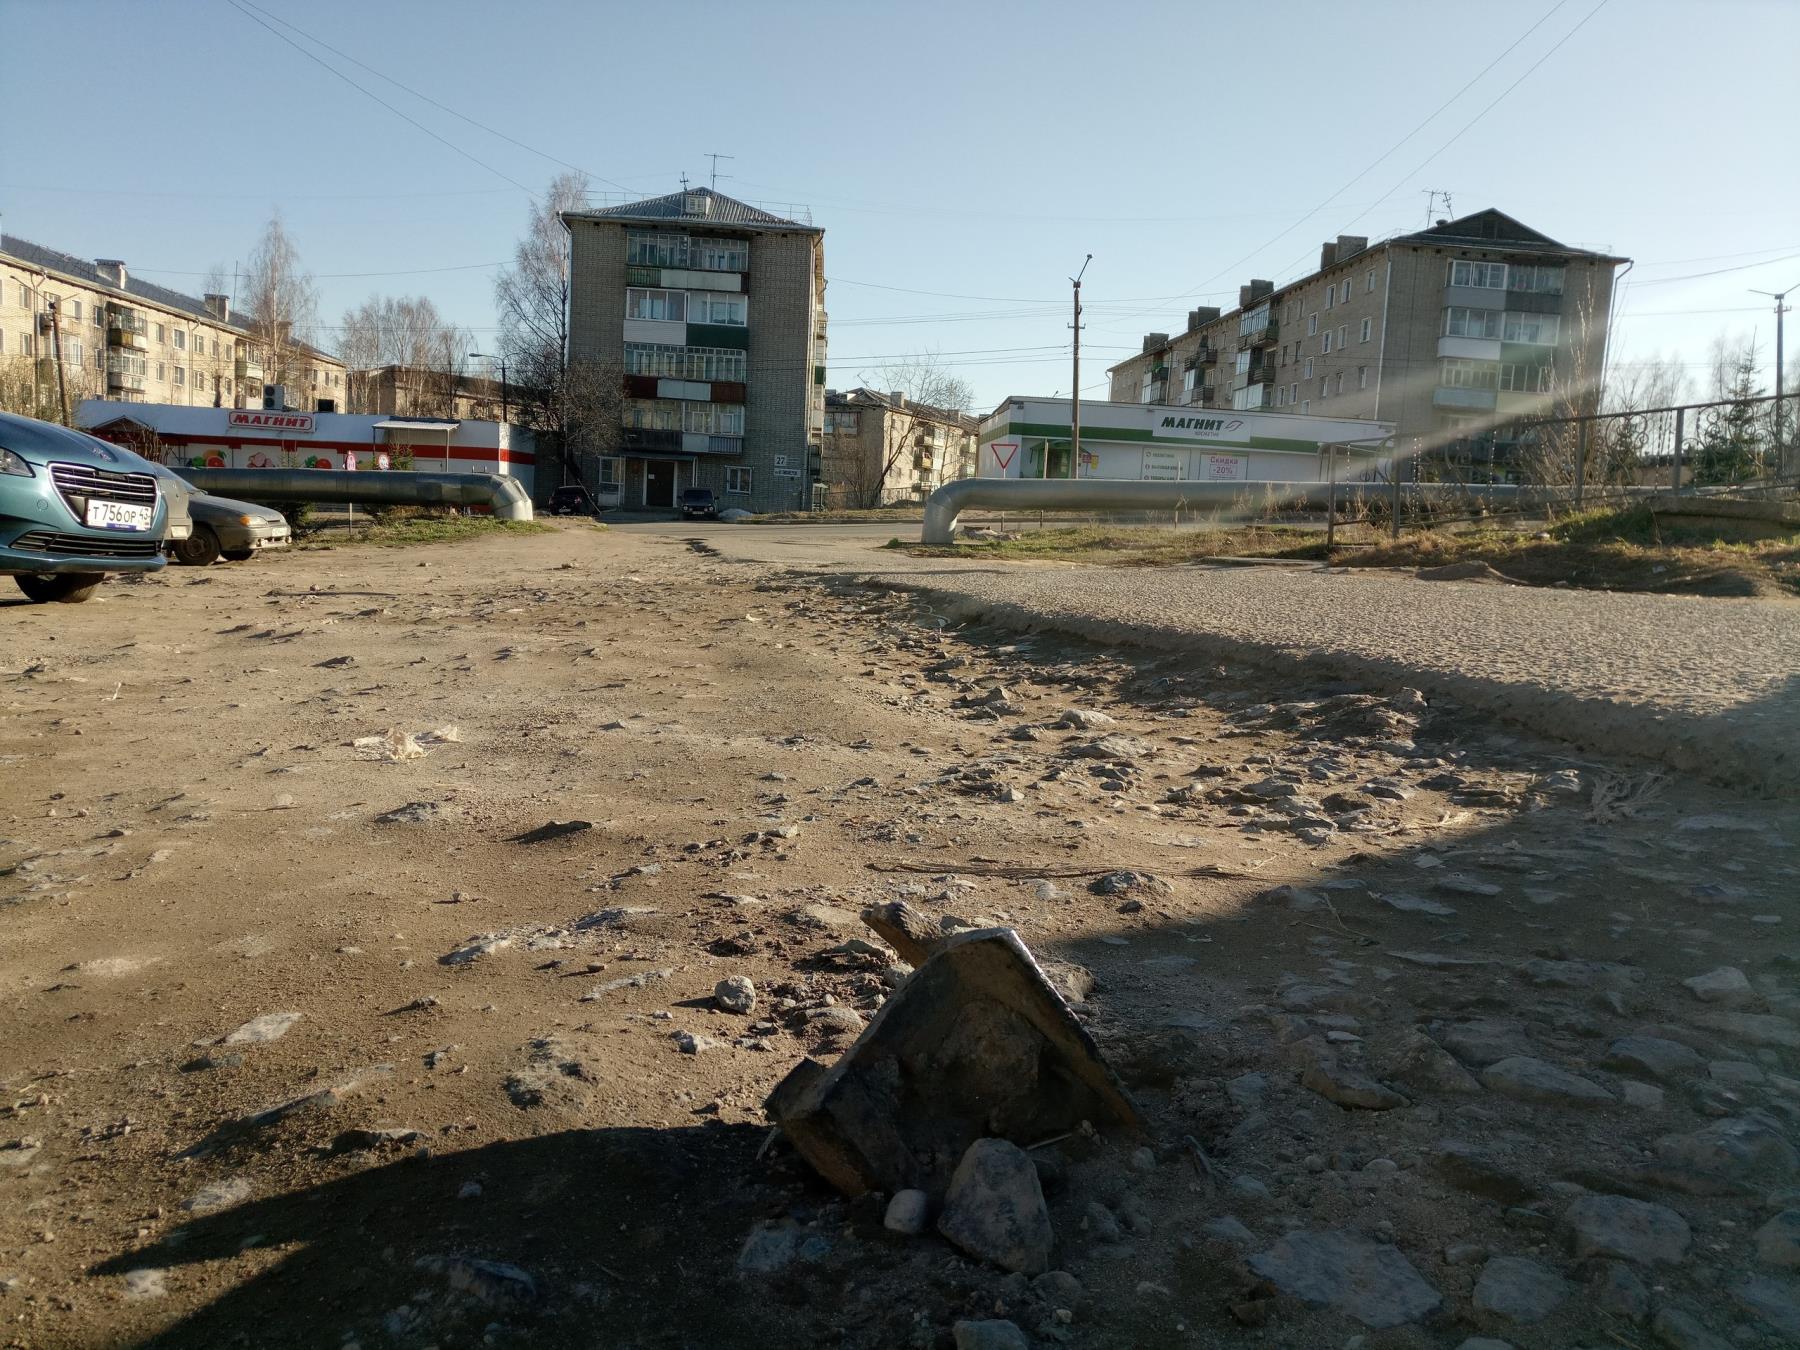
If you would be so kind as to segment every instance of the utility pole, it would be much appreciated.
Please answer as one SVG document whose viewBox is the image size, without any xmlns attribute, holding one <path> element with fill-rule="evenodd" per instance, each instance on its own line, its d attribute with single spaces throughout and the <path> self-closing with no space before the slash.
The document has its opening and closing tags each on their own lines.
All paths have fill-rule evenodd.
<svg viewBox="0 0 1800 1350">
<path fill-rule="evenodd" d="M 1786 295 L 1798 287 L 1792 286 L 1781 292 L 1751 291 L 1772 298 L 1775 303 L 1776 333 L 1775 376 L 1774 380 L 1775 402 L 1775 426 L 1777 478 L 1786 478 L 1785 448 L 1785 430 L 1786 414 L 1783 403 L 1784 383 L 1784 316 L 1789 308 L 1785 304 Z"/>
<path fill-rule="evenodd" d="M 712 190 L 716 190 L 716 184 L 719 176 L 717 166 L 719 159 L 733 160 L 735 156 L 731 155 L 708 152 L 703 156 L 712 161 L 710 180 L 710 186 Z"/>
<path fill-rule="evenodd" d="M 1081 302 L 1080 295 L 1082 278 L 1093 255 L 1089 253 L 1085 258 L 1081 269 L 1075 277 L 1071 278 L 1073 302 L 1073 374 L 1071 404 L 1071 478 L 1079 478 L 1080 452 L 1080 362 Z M 1045 464 L 1047 478 L 1049 475 L 1049 451 L 1046 445 Z"/>
<path fill-rule="evenodd" d="M 502 422 L 509 422 L 509 389 L 507 379 L 507 365 L 505 359 L 471 350 L 469 357 L 488 360 L 491 369 L 497 363 L 500 375 L 502 406 Z"/>
<path fill-rule="evenodd" d="M 59 394 L 59 399 L 63 425 L 68 425 L 70 421 L 59 321 L 60 303 L 58 299 L 49 296 L 46 301 L 51 320 L 53 349 Z"/>
</svg>

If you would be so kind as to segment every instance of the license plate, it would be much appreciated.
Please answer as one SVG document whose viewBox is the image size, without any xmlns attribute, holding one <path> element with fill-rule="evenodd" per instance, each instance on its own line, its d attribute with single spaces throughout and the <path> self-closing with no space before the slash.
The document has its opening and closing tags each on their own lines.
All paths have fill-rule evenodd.
<svg viewBox="0 0 1800 1350">
<path fill-rule="evenodd" d="M 86 510 L 86 525 L 91 528 L 114 530 L 147 531 L 152 527 L 155 507 L 144 505 L 107 501 L 89 501 Z"/>
</svg>

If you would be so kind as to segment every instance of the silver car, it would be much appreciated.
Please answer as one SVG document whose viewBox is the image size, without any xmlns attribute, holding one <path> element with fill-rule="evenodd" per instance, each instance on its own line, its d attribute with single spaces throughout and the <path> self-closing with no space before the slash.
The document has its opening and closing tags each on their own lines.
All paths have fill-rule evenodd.
<svg viewBox="0 0 1800 1350">
<path fill-rule="evenodd" d="M 187 539 L 170 544 L 169 556 L 180 565 L 207 566 L 220 558 L 234 562 L 245 561 L 264 549 L 288 546 L 292 537 L 289 522 L 278 512 L 262 505 L 195 492 L 188 501 L 188 512 L 192 519 L 192 533 Z"/>
</svg>

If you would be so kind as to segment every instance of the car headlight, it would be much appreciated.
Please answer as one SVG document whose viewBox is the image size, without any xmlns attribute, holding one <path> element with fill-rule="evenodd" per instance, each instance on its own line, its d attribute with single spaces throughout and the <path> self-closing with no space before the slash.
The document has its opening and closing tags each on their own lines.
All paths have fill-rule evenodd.
<svg viewBox="0 0 1800 1350">
<path fill-rule="evenodd" d="M 29 463 L 12 451 L 0 448 L 0 473 L 17 476 L 33 477 L 34 473 Z"/>
<path fill-rule="evenodd" d="M 247 514 L 242 514 L 237 518 L 240 525 L 248 527 L 252 527 L 260 523 L 257 517 Z"/>
</svg>

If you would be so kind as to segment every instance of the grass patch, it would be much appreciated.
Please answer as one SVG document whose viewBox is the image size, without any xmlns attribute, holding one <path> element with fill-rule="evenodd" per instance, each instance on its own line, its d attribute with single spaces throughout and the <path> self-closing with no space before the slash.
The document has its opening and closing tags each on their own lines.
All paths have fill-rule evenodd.
<svg viewBox="0 0 1800 1350">
<path fill-rule="evenodd" d="M 919 554 L 1130 566 L 1168 566 L 1197 563 L 1216 557 L 1257 557 L 1326 561 L 1339 566 L 1419 569 L 1479 560 L 1516 581 L 1530 585 L 1723 596 L 1800 596 L 1800 532 L 1754 523 L 1656 515 L 1645 506 L 1589 512 L 1530 527 L 1492 525 L 1410 532 L 1394 543 L 1379 529 L 1361 524 L 1338 527 L 1338 546 L 1327 553 L 1323 529 L 1265 525 L 1179 531 L 1165 528 L 1084 526 L 1027 532 L 996 540 L 970 540 L 945 549 L 892 540 L 887 547 Z"/>
<path fill-rule="evenodd" d="M 292 548 L 303 550 L 327 549 L 340 546 L 367 545 L 378 547 L 402 547 L 424 544 L 457 543 L 500 535 L 525 535 L 547 532 L 555 528 L 541 521 L 511 521 L 482 516 L 462 517 L 419 516 L 323 527 L 295 537 Z"/>
<path fill-rule="evenodd" d="M 1369 549 L 1341 551 L 1333 561 L 1353 566 L 1430 567 L 1465 561 L 1483 561 L 1514 580 L 1529 584 L 1626 591 L 1745 596 L 1800 594 L 1800 533 L 1757 523 L 1656 515 L 1646 506 L 1571 515 L 1534 530 L 1483 528 L 1458 532 L 1426 531 Z"/>
</svg>

